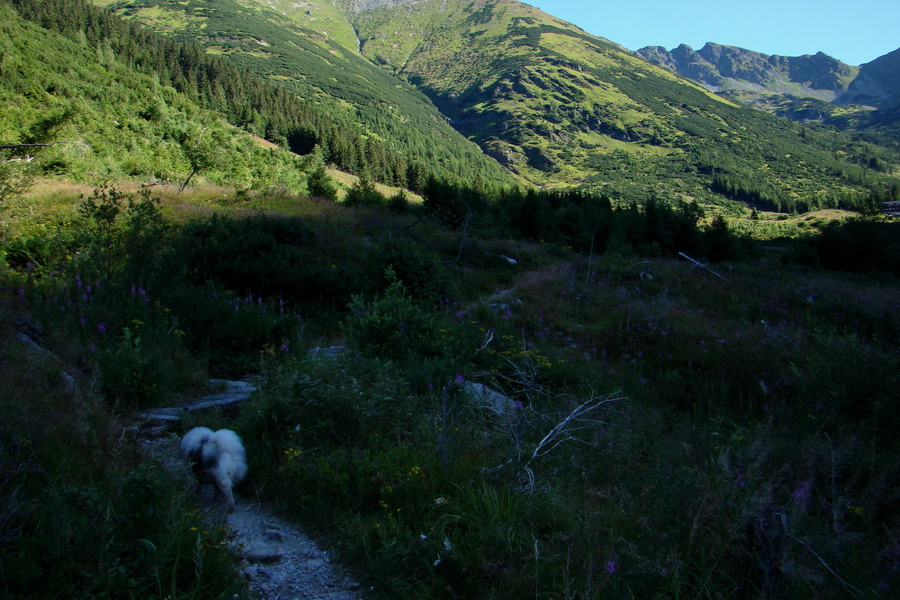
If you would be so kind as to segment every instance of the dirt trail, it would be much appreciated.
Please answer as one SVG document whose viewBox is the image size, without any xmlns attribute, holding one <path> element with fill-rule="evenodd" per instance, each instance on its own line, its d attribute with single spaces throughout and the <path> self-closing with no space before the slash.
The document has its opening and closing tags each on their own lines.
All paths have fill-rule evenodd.
<svg viewBox="0 0 900 600">
<path fill-rule="evenodd" d="M 314 540 L 293 524 L 275 515 L 265 504 L 246 501 L 237 497 L 238 505 L 235 511 L 227 516 L 227 523 L 233 527 L 234 534 L 232 544 L 237 554 L 243 557 L 240 564 L 242 572 L 249 582 L 250 588 L 262 598 L 274 600 L 314 599 L 333 600 L 361 600 L 360 585 L 356 583 L 337 566 L 332 563 L 328 552 L 321 550 Z"/>
<path fill-rule="evenodd" d="M 266 600 L 363 600 L 361 587 L 338 565 L 332 562 L 331 556 L 296 525 L 278 515 L 271 505 L 235 494 L 236 510 L 228 514 L 223 503 L 215 499 L 213 487 L 208 485 L 203 487 L 197 497 L 197 504 L 210 523 L 220 523 L 230 526 L 229 543 L 237 559 L 236 566 L 247 580 L 250 590 L 259 598 Z M 140 440 L 140 449 L 147 456 L 192 487 L 193 481 L 190 469 L 179 457 L 179 438 L 173 433 L 154 438 Z"/>
<path fill-rule="evenodd" d="M 212 486 L 203 486 L 197 498 L 198 506 L 210 522 L 228 525 L 230 545 L 237 559 L 237 565 L 255 596 L 264 600 L 362 600 L 361 586 L 350 578 L 339 565 L 332 563 L 330 555 L 296 525 L 278 515 L 271 505 L 235 494 L 236 510 L 229 514 L 222 503 L 215 500 Z M 189 413 L 246 400 L 255 388 L 247 383 L 214 380 L 213 384 L 226 389 L 182 407 L 146 410 L 135 415 L 137 422 L 133 429 L 139 436 L 139 447 L 143 454 L 189 485 L 194 481 L 190 468 L 179 456 L 179 436 L 168 432 L 168 425 Z"/>
</svg>

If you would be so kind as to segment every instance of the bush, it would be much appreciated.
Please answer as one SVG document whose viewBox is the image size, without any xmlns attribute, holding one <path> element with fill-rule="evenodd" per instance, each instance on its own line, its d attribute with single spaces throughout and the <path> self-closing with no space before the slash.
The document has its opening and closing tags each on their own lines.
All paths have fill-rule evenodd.
<svg viewBox="0 0 900 600">
<path fill-rule="evenodd" d="M 332 201 L 337 200 L 337 187 L 333 180 L 327 173 L 324 166 L 320 166 L 311 172 L 307 180 L 307 189 L 310 196 Z"/>
<path fill-rule="evenodd" d="M 436 336 L 437 330 L 434 315 L 429 309 L 425 309 L 408 294 L 403 283 L 396 280 L 388 286 L 384 294 L 369 303 L 360 295 L 354 296 L 349 306 L 350 314 L 346 321 L 346 331 L 349 343 L 358 351 L 368 356 L 399 360 L 414 356 L 423 357 L 439 355 L 441 351 Z"/>
<path fill-rule="evenodd" d="M 375 187 L 374 183 L 369 179 L 365 177 L 361 177 L 348 191 L 343 202 L 348 206 L 355 207 L 372 207 L 381 206 L 386 203 L 386 199 Z"/>
</svg>

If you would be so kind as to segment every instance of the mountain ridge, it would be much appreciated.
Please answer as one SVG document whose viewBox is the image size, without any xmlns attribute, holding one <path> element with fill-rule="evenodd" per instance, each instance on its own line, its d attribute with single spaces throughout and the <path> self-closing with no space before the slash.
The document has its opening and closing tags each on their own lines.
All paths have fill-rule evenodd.
<svg viewBox="0 0 900 600">
<path fill-rule="evenodd" d="M 660 46 L 646 46 L 636 52 L 645 59 L 694 81 L 712 91 L 757 109 L 776 114 L 794 121 L 823 123 L 845 130 L 865 133 L 871 137 L 895 141 L 900 130 L 900 85 L 900 49 L 857 67 L 848 65 L 821 52 L 796 57 L 769 55 L 738 47 L 708 43 L 696 51 L 684 43 L 669 51 Z"/>
<path fill-rule="evenodd" d="M 859 72 L 859 67 L 848 65 L 821 52 L 796 57 L 769 55 L 738 47 L 707 42 L 699 51 L 683 43 L 670 51 L 660 46 L 650 46 L 639 49 L 637 53 L 648 61 L 667 68 L 699 83 L 714 92 L 730 92 L 747 96 L 790 93 L 800 96 L 832 101 L 841 96 Z"/>
<path fill-rule="evenodd" d="M 891 185 L 885 175 L 897 161 L 890 151 L 813 129 L 804 129 L 742 106 L 616 45 L 526 4 L 512 0 L 307 1 L 302 4 L 259 0 L 230 0 L 213 5 L 207 0 L 192 0 L 188 5 L 170 0 L 102 1 L 122 17 L 146 17 L 147 26 L 202 43 L 207 51 L 250 68 L 307 99 L 320 120 L 339 116 L 359 126 L 357 146 L 401 153 L 419 144 L 435 168 L 473 182 L 477 179 L 462 172 L 474 160 L 488 160 L 521 181 L 540 187 L 582 187 L 628 202 L 657 197 L 722 205 L 765 196 L 780 206 L 814 206 Z M 437 154 L 450 138 L 429 134 L 439 126 L 478 145 L 479 151 Z M 432 107 L 416 120 L 406 99 L 422 93 Z M 146 14 L 149 10 L 170 12 L 162 18 Z M 874 163 L 882 171 L 865 172 Z"/>
</svg>

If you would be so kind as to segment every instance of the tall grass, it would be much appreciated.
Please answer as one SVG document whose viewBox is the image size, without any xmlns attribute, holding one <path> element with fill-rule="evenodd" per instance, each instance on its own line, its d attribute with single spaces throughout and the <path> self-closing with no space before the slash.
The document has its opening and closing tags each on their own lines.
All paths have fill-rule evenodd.
<svg viewBox="0 0 900 600">
<path fill-rule="evenodd" d="M 164 474 L 141 458 L 121 434 L 120 415 L 136 407 L 174 402 L 212 375 L 261 374 L 264 387 L 238 415 L 211 417 L 239 430 L 248 447 L 255 490 L 330 540 L 368 582 L 387 597 L 552 598 L 892 597 L 898 584 L 897 406 L 899 324 L 896 280 L 876 273 L 841 274 L 764 257 L 715 265 L 719 277 L 687 260 L 619 254 L 581 257 L 557 247 L 453 233 L 408 212 L 397 217 L 378 207 L 344 207 L 281 194 L 237 193 L 200 200 L 198 217 L 181 222 L 188 208 L 100 188 L 81 209 L 15 217 L 4 244 L 3 295 L 10 317 L 4 318 L 2 468 L 3 590 L 16 597 L 41 584 L 35 569 L 62 562 L 62 589 L 105 595 L 215 597 L 234 592 L 219 532 L 205 531 Z M 307 348 L 341 342 L 346 351 L 333 361 L 308 355 Z M 16 334 L 26 333 L 57 356 L 30 355 Z M 478 397 L 479 384 L 504 396 Z M 292 217 L 267 214 L 293 205 Z"/>
</svg>

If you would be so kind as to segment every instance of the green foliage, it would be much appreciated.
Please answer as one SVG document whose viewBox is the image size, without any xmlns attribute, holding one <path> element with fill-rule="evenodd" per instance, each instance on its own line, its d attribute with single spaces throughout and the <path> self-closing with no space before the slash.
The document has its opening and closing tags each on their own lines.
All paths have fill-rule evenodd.
<svg viewBox="0 0 900 600">
<path fill-rule="evenodd" d="M 183 179 L 194 170 L 215 181 L 248 184 L 277 177 L 286 183 L 299 182 L 299 158 L 264 150 L 247 135 L 226 126 L 214 112 L 217 106 L 198 107 L 200 99 L 185 94 L 179 83 L 167 78 L 174 48 L 157 45 L 142 32 L 126 30 L 124 22 L 82 3 L 2 3 L 4 76 L 0 81 L 0 131 L 4 144 L 48 144 L 37 148 L 18 146 L 17 152 L 34 149 L 31 169 L 38 173 L 93 181 L 131 177 L 161 181 Z M 38 21 L 42 27 L 25 20 L 22 15 Z M 200 140 L 197 130 L 210 129 Z M 208 148 L 197 144 L 205 138 Z M 183 64 L 191 64 L 186 53 Z"/>
<path fill-rule="evenodd" d="M 186 131 L 182 133 L 179 142 L 190 165 L 191 170 L 187 178 L 180 187 L 180 191 L 184 190 L 195 175 L 201 172 L 211 170 L 218 167 L 224 157 L 221 148 L 222 141 L 212 134 L 205 136 L 206 128 L 196 131 Z"/>
<path fill-rule="evenodd" d="M 241 589 L 229 573 L 231 559 L 224 550 L 225 540 L 224 531 L 213 531 L 204 526 L 198 514 L 189 512 L 184 494 L 176 493 L 173 484 L 158 472 L 143 468 L 128 476 L 110 497 L 101 487 L 79 486 L 62 487 L 36 502 L 33 510 L 22 523 L 23 530 L 4 551 L 4 574 L 2 587 L 7 598 L 30 598 L 57 595 L 118 598 L 143 597 L 164 597 L 169 594 L 198 598 L 225 595 Z M 48 570 L 55 572 L 52 580 L 45 577 Z M 41 536 L 27 535 L 41 531 Z"/>
<path fill-rule="evenodd" d="M 900 249 L 897 232 L 900 227 L 898 222 L 858 219 L 832 223 L 822 228 L 819 235 L 806 239 L 799 243 L 795 253 L 797 259 L 837 270 L 849 272 L 878 272 L 895 276 L 900 274 L 900 266 L 895 259 Z"/>
<path fill-rule="evenodd" d="M 197 285 L 214 282 L 243 296 L 252 296 L 260 298 L 281 297 L 300 303 L 345 305 L 355 291 L 365 288 L 369 277 L 363 264 L 335 263 L 330 253 L 342 251 L 334 246 L 326 231 L 317 231 L 304 221 L 279 217 L 267 217 L 262 214 L 239 220 L 215 214 L 207 220 L 193 222 L 181 230 L 175 251 L 183 262 L 184 276 Z"/>
<path fill-rule="evenodd" d="M 349 206 L 358 207 L 368 206 L 367 207 L 383 206 L 386 202 L 386 199 L 375 187 L 372 181 L 364 177 L 362 177 L 349 189 L 343 201 Z"/>
<path fill-rule="evenodd" d="M 10 200 L 18 198 L 32 185 L 33 177 L 29 170 L 23 165 L 16 161 L 9 159 L 5 153 L 0 152 L 0 210 L 3 210 Z"/>
<path fill-rule="evenodd" d="M 121 427 L 91 389 L 74 389 L 84 383 L 73 370 L 70 382 L 59 377 L 60 361 L 32 351 L 13 339 L 14 334 L 5 318 L 0 333 L 4 355 L 0 380 L 0 448 L 0 504 L 3 508 L 0 529 L 0 594 L 10 599 L 55 597 L 154 598 L 173 597 L 190 598 L 231 597 L 242 590 L 243 584 L 234 574 L 231 556 L 225 548 L 225 529 L 205 525 L 182 481 L 176 481 L 151 462 L 141 464 L 132 439 L 123 437 Z"/>
<path fill-rule="evenodd" d="M 378 356 L 396 360 L 401 360 L 412 356 L 429 357 L 440 353 L 436 336 L 437 325 L 433 313 L 428 309 L 424 308 L 409 295 L 401 281 L 393 281 L 382 296 L 369 303 L 362 296 L 354 296 L 349 306 L 352 316 L 347 320 L 346 329 L 348 339 L 354 347 L 370 356 Z"/>
<path fill-rule="evenodd" d="M 379 243 L 373 256 L 376 269 L 383 274 L 380 284 L 382 288 L 391 287 L 395 281 L 399 282 L 408 290 L 414 291 L 416 297 L 422 302 L 448 301 L 456 296 L 455 286 L 446 268 L 441 264 L 437 255 L 424 251 L 414 240 L 400 236 L 389 236 Z"/>
<path fill-rule="evenodd" d="M 20 474 L 0 481 L 0 494 L 12 515 L 0 528 L 23 578 L 5 576 L 3 592 L 21 596 L 41 552 L 60 562 L 64 588 L 119 586 L 137 595 L 232 593 L 216 532 L 205 532 L 149 472 L 108 458 L 131 458 L 105 415 L 162 402 L 214 375 L 261 373 L 267 384 L 233 425 L 247 443 L 256 488 L 336 542 L 369 584 L 396 595 L 514 598 L 595 591 L 652 598 L 767 589 L 763 571 L 775 564 L 791 582 L 795 597 L 840 597 L 845 589 L 831 571 L 854 587 L 895 582 L 889 564 L 871 559 L 891 550 L 897 515 L 892 496 L 897 361 L 895 347 L 900 331 L 893 279 L 841 274 L 743 255 L 726 220 L 706 217 L 696 204 L 653 201 L 642 207 L 618 207 L 581 191 L 496 194 L 454 188 L 474 208 L 465 230 L 469 243 L 460 256 L 461 231 L 421 221 L 421 217 L 294 199 L 284 203 L 298 214 L 317 208 L 313 217 L 240 216 L 260 201 L 251 194 L 214 200 L 225 214 L 176 224 L 162 218 L 172 206 L 103 187 L 83 201 L 80 219 L 14 223 L 11 240 L 48 238 L 40 265 L 8 260 L 2 276 L 7 305 L 43 324 L 42 344 L 95 378 L 91 405 L 72 400 L 56 363 L 37 358 L 23 366 L 24 347 L 6 344 L 3 415 L 18 430 L 0 429 L 9 456 L 38 461 L 43 471 L 28 471 L 29 490 L 42 490 L 38 509 L 18 510 Z M 746 537 L 772 502 L 786 517 L 787 542 L 768 555 Z M 727 261 L 727 281 L 667 253 L 689 245 Z M 518 229 L 576 244 L 583 254 L 508 238 Z M 335 359 L 308 356 L 305 348 L 343 337 L 349 350 Z M 577 409 L 619 387 L 626 398 L 581 415 Z M 332 271 L 350 275 L 332 280 L 347 306 L 317 292 Z M 530 207 L 506 223 L 494 205 L 519 201 Z M 505 401 L 477 397 L 475 382 L 506 394 Z M 194 574 L 198 532 L 205 553 L 204 576 Z M 558 216 L 544 225 L 526 218 L 532 210 Z M 108 237 L 120 256 L 110 262 L 102 250 Z M 78 450 L 62 453 L 61 436 Z M 126 531 L 115 514 L 137 524 Z M 65 542 L 71 563 L 56 550 Z"/>
<path fill-rule="evenodd" d="M 332 201 L 337 201 L 337 186 L 325 170 L 324 166 L 320 165 L 309 174 L 307 181 L 307 191 L 311 196 Z"/>
<path fill-rule="evenodd" d="M 140 9 L 152 7 L 165 14 L 183 14 L 182 26 L 165 38 L 84 2 L 55 1 L 39 5 L 13 1 L 22 16 L 113 55 L 136 71 L 152 75 L 206 109 L 222 112 L 229 122 L 276 143 L 286 142 L 293 151 L 306 154 L 317 145 L 326 153 L 328 161 L 345 170 L 370 176 L 387 184 L 404 185 L 408 162 L 429 165 L 429 171 L 455 178 L 480 175 L 497 182 L 511 180 L 501 167 L 480 153 L 443 121 L 425 97 L 329 38 L 324 42 L 318 32 L 302 29 L 281 14 L 268 9 L 252 10 L 234 1 L 200 2 L 128 2 L 125 16 L 141 15 Z M 195 45 L 201 40 L 221 58 L 208 55 Z M 167 31 L 167 23 L 149 19 L 149 24 Z M 141 113 L 152 120 L 160 113 L 143 108 Z M 259 39 L 268 44 L 260 57 Z M 333 102 L 334 97 L 346 101 L 343 107 Z"/>
</svg>

